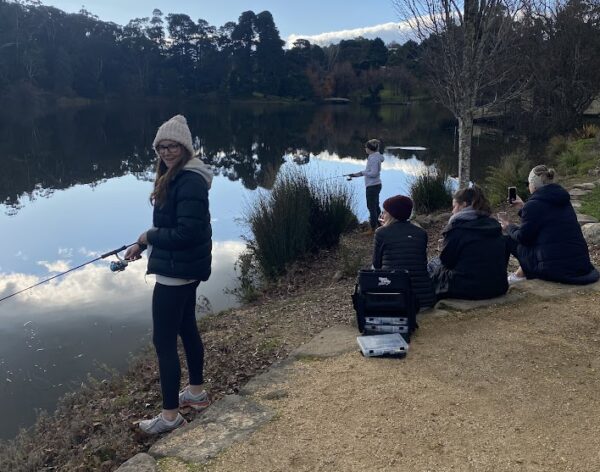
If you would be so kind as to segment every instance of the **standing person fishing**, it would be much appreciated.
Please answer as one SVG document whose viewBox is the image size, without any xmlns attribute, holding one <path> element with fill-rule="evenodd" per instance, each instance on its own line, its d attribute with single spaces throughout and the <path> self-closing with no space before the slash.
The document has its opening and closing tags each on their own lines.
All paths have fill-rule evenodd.
<svg viewBox="0 0 600 472">
<path fill-rule="evenodd" d="M 365 170 L 357 173 L 350 174 L 351 177 L 365 177 L 366 197 L 366 201 L 369 214 L 370 233 L 373 233 L 376 228 L 380 225 L 378 220 L 381 212 L 379 205 L 379 196 L 382 188 L 382 184 L 380 176 L 381 170 L 381 165 L 385 158 L 379 153 L 380 141 L 376 139 L 371 139 L 365 143 L 365 150 L 368 156 Z"/>
<path fill-rule="evenodd" d="M 191 133 L 184 116 L 178 114 L 160 126 L 153 143 L 158 158 L 156 176 L 150 199 L 153 206 L 153 227 L 140 235 L 136 243 L 127 250 L 124 258 L 131 260 L 139 258 L 142 251 L 148 249 L 148 273 L 157 275 L 152 299 L 153 341 L 158 359 L 162 399 L 162 412 L 153 418 L 139 422 L 140 429 L 149 434 L 158 434 L 178 428 L 187 422 L 177 409 L 186 405 L 201 410 L 209 405 L 208 395 L 203 386 L 204 348 L 195 320 L 196 290 L 200 282 L 208 279 L 211 272 L 212 231 L 210 221 L 208 194 L 213 177 L 210 168 L 194 156 Z M 177 335 L 182 338 L 189 374 L 189 385 L 180 392 L 181 369 L 177 349 Z"/>
</svg>

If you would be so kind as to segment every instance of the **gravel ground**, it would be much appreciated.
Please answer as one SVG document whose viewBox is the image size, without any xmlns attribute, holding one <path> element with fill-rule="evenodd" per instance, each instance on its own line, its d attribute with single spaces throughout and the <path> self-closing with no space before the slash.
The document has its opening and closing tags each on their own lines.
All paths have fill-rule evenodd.
<svg viewBox="0 0 600 472">
<path fill-rule="evenodd" d="M 246 441 L 228 450 L 204 470 L 217 471 L 361 471 L 366 470 L 459 471 L 600 471 L 600 355 L 600 294 L 589 294 L 551 301 L 533 299 L 511 306 L 491 307 L 474 313 L 424 318 L 406 359 L 366 359 L 354 353 L 322 361 L 299 362 L 280 399 L 266 401 L 260 393 L 256 396 L 277 411 L 277 418 Z"/>
</svg>

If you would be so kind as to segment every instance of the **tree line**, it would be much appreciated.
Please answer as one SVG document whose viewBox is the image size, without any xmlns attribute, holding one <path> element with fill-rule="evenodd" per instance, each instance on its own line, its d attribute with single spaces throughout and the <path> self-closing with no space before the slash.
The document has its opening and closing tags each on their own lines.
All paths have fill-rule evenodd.
<svg viewBox="0 0 600 472">
<path fill-rule="evenodd" d="M 248 97 L 254 94 L 310 100 L 336 96 L 353 97 L 375 101 L 388 81 L 396 94 L 411 95 L 418 92 L 418 84 L 412 71 L 417 60 L 409 54 L 419 49 L 416 44 L 386 46 L 380 38 L 372 40 L 361 38 L 322 48 L 302 39 L 286 50 L 270 12 L 244 11 L 237 20 L 216 28 L 203 19 L 195 21 L 186 14 L 172 13 L 165 15 L 156 8 L 150 17 L 132 19 L 125 27 L 103 21 L 84 9 L 76 14 L 69 14 L 34 0 L 0 1 L 0 95 L 30 95 L 36 91 L 61 96 L 71 96 L 98 99 L 114 97 Z"/>
</svg>

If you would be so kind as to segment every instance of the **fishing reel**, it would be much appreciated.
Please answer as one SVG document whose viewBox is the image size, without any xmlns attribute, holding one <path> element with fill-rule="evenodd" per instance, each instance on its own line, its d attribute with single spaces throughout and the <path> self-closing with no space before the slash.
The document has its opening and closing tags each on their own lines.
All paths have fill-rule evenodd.
<svg viewBox="0 0 600 472">
<path fill-rule="evenodd" d="M 128 261 L 127 261 L 123 259 L 117 254 L 115 254 L 118 260 L 116 261 L 111 261 L 110 264 L 110 270 L 113 272 L 120 272 L 125 270 L 128 265 Z"/>
<path fill-rule="evenodd" d="M 351 174 L 348 174 L 343 176 L 346 177 L 346 181 L 352 181 L 353 179 L 353 178 Z"/>
</svg>

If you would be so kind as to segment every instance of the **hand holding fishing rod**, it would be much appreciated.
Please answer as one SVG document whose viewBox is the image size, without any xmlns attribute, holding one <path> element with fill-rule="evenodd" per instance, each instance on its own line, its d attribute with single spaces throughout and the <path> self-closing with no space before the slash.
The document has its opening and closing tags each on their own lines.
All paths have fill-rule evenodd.
<svg viewBox="0 0 600 472">
<path fill-rule="evenodd" d="M 146 248 L 148 244 L 147 231 L 141 234 L 136 242 L 130 245 L 125 253 L 123 258 L 125 262 L 129 262 L 137 260 L 141 258 L 141 254 Z"/>
</svg>

